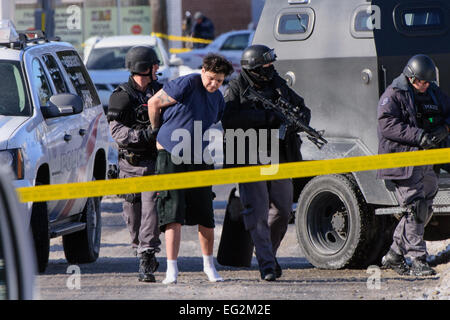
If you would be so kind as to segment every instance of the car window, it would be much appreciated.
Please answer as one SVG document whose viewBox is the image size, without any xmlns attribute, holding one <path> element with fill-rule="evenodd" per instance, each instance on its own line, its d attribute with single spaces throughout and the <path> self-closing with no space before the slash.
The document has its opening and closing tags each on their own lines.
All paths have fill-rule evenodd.
<svg viewBox="0 0 450 320">
<path fill-rule="evenodd" d="M 126 54 L 133 46 L 122 46 L 120 47 L 96 48 L 92 49 L 88 57 L 86 65 L 87 69 L 92 70 L 100 70 L 121 69 L 125 69 L 125 58 Z M 160 50 L 158 46 L 151 47 L 154 49 L 160 62 L 160 66 L 164 65 L 163 59 Z"/>
<path fill-rule="evenodd" d="M 221 48 L 221 50 L 243 50 L 248 46 L 249 38 L 249 34 L 240 34 L 236 35 L 233 35 L 228 37 L 224 43 Z"/>
<path fill-rule="evenodd" d="M 43 55 L 43 57 L 42 58 L 45 64 L 53 82 L 56 89 L 57 93 L 68 93 L 69 91 L 65 82 L 64 78 L 58 65 L 55 58 L 51 55 L 49 54 L 47 55 Z"/>
<path fill-rule="evenodd" d="M 31 111 L 26 92 L 23 76 L 19 62 L 17 61 L 0 60 L 0 72 L 2 79 L 0 82 L 0 92 L 2 93 L 0 96 L 0 115 L 23 116 L 27 116 L 31 115 Z"/>
<path fill-rule="evenodd" d="M 78 95 L 83 99 L 84 107 L 88 108 L 99 105 L 100 101 L 97 93 L 95 89 L 84 65 L 78 54 L 74 51 L 61 51 L 56 53 L 62 63 Z"/>
<path fill-rule="evenodd" d="M 37 58 L 34 58 L 32 64 L 32 71 L 31 80 L 33 87 L 34 91 L 38 94 L 39 102 L 40 106 L 46 106 L 52 94 L 50 85 L 46 76 L 43 68 L 41 64 Z"/>
</svg>

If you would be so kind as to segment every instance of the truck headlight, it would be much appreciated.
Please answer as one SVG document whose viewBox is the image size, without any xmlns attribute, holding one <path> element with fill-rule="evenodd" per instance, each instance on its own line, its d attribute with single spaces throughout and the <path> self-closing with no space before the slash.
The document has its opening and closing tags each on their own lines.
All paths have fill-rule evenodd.
<svg viewBox="0 0 450 320">
<path fill-rule="evenodd" d="M 17 179 L 23 179 L 24 177 L 24 162 L 22 153 L 21 149 L 12 149 L 8 150 L 1 150 L 0 153 L 0 164 L 10 166 L 14 173 Z"/>
</svg>

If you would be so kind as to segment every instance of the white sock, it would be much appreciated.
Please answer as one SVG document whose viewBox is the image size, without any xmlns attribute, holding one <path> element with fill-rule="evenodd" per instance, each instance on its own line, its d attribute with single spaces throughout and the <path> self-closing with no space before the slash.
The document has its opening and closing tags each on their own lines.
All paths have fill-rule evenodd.
<svg viewBox="0 0 450 320">
<path fill-rule="evenodd" d="M 164 284 L 168 284 L 177 283 L 178 269 L 177 264 L 177 260 L 167 260 L 167 264 L 166 277 L 162 282 Z"/>
<path fill-rule="evenodd" d="M 205 274 L 207 275 L 210 282 L 220 282 L 224 281 L 222 277 L 218 274 L 213 261 L 213 256 L 211 255 L 209 256 L 203 255 L 203 269 Z"/>
</svg>

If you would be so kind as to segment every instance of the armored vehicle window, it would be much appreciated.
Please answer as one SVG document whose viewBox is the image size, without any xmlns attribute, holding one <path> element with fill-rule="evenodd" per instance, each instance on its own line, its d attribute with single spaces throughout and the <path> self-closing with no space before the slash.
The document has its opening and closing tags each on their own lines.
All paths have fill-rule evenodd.
<svg viewBox="0 0 450 320">
<path fill-rule="evenodd" d="M 395 8 L 394 17 L 395 26 L 400 33 L 409 36 L 430 36 L 442 34 L 446 32 L 448 28 L 448 24 L 446 21 L 446 14 L 444 10 L 444 4 L 440 2 L 431 1 L 426 4 L 414 3 L 401 5 Z"/>
<path fill-rule="evenodd" d="M 224 43 L 221 48 L 221 50 L 243 50 L 248 46 L 248 42 L 249 34 L 238 34 L 240 35 L 236 35 L 228 37 Z"/>
<path fill-rule="evenodd" d="M 77 93 L 82 99 L 84 103 L 84 107 L 89 108 L 100 104 L 100 100 L 89 76 L 83 63 L 78 55 L 75 51 L 62 51 L 57 53 L 57 55 L 60 59 L 66 71 L 69 76 L 74 87 Z"/>
<path fill-rule="evenodd" d="M 308 38 L 312 32 L 313 27 L 314 23 L 314 11 L 310 8 L 300 8 L 296 9 L 290 8 L 281 11 L 278 15 L 277 18 L 274 31 L 276 39 L 280 41 L 291 40 L 304 40 Z"/>
<path fill-rule="evenodd" d="M 373 38 L 373 30 L 380 27 L 380 11 L 378 7 L 369 5 L 363 5 L 356 8 L 353 12 L 351 22 L 351 28 L 350 28 L 352 36 L 356 38 Z"/>
<path fill-rule="evenodd" d="M 306 14 L 302 14 L 291 14 L 283 15 L 280 20 L 278 27 L 278 34 L 287 34 L 306 33 L 309 20 L 309 16 Z"/>
<path fill-rule="evenodd" d="M 420 27 L 438 27 L 442 25 L 443 14 L 442 10 L 436 9 L 417 9 L 409 11 L 403 13 L 403 24 L 409 28 Z"/>
<path fill-rule="evenodd" d="M 371 20 L 370 22 L 371 15 L 365 11 L 359 11 L 356 16 L 354 25 L 355 31 L 362 32 L 368 31 L 372 31 L 371 26 Z"/>
<path fill-rule="evenodd" d="M 51 89 L 43 68 L 38 59 L 34 59 L 32 63 L 32 81 L 33 87 L 35 91 L 38 95 L 40 106 L 46 106 L 49 100 L 52 95 Z"/>
<path fill-rule="evenodd" d="M 58 93 L 68 93 L 69 91 L 65 82 L 64 78 L 61 73 L 61 71 L 55 59 L 52 55 L 48 54 L 49 55 L 44 55 L 42 58 L 52 79 L 57 92 Z"/>
<path fill-rule="evenodd" d="M 0 73 L 2 77 L 2 81 L 0 81 L 0 115 L 17 116 L 30 116 L 31 114 L 22 73 L 20 63 L 15 61 L 0 60 Z"/>
</svg>

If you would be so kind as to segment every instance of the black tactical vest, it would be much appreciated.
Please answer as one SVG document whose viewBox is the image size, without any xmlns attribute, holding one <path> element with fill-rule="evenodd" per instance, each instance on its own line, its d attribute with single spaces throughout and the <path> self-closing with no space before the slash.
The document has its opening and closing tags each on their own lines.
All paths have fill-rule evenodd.
<svg viewBox="0 0 450 320">
<path fill-rule="evenodd" d="M 442 111 L 442 107 L 432 93 L 431 93 L 427 92 L 423 94 L 419 93 L 415 93 L 414 98 L 415 105 L 417 113 L 417 121 L 420 128 L 424 129 L 425 132 L 431 132 L 435 128 L 444 124 L 444 119 Z"/>
</svg>

